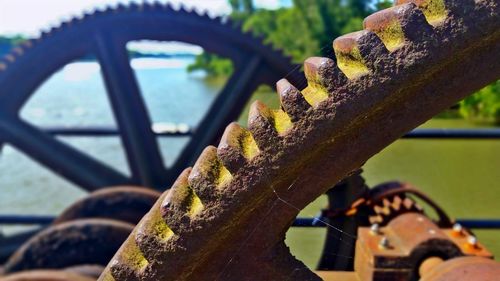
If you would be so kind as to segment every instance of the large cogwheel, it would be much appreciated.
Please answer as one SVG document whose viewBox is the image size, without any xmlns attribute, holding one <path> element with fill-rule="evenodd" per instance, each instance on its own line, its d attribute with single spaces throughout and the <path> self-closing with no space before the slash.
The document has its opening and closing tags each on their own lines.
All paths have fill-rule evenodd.
<svg viewBox="0 0 500 281">
<path fill-rule="evenodd" d="M 324 58 L 309 58 L 304 65 L 308 86 L 301 92 L 286 80 L 279 80 L 277 87 L 283 110 L 270 109 L 260 102 L 254 103 L 250 111 L 247 130 L 234 123 L 228 126 L 218 147 L 207 146 L 192 169 L 183 171 L 169 192 L 164 193 L 152 209 L 142 220 L 111 261 L 100 280 L 319 280 L 317 276 L 292 256 L 283 241 L 288 227 L 301 209 L 376 153 L 405 133 L 472 92 L 500 77 L 500 6 L 497 0 L 400 0 L 395 7 L 378 12 L 364 19 L 364 30 L 339 37 L 333 43 L 337 62 Z"/>
<path fill-rule="evenodd" d="M 298 84 L 302 79 L 302 75 L 289 58 L 249 33 L 243 33 L 234 22 L 221 18 L 213 18 L 183 9 L 176 10 L 169 5 L 144 3 L 98 10 L 67 22 L 43 34 L 39 39 L 27 41 L 0 60 L 0 144 L 8 143 L 66 179 L 87 190 L 92 191 L 106 186 L 129 185 L 138 185 L 161 189 L 173 183 L 178 174 L 188 165 L 192 165 L 203 148 L 219 139 L 228 123 L 237 118 L 251 94 L 261 85 L 273 85 L 276 80 L 286 75 Z M 206 51 L 231 59 L 234 67 L 234 72 L 221 92 L 212 104 L 204 118 L 193 132 L 190 140 L 172 167 L 166 168 L 159 150 L 148 113 L 130 63 L 126 44 L 132 40 L 178 41 L 199 45 Z M 130 177 L 67 145 L 49 135 L 44 131 L 22 120 L 19 116 L 20 109 L 40 85 L 56 71 L 71 62 L 89 56 L 96 57 L 101 67 L 107 92 L 123 143 L 131 173 Z"/>
</svg>

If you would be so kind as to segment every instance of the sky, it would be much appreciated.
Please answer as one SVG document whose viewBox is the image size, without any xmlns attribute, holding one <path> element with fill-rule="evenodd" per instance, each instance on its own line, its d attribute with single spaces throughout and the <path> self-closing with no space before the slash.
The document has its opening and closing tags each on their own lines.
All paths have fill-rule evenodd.
<svg viewBox="0 0 500 281">
<path fill-rule="evenodd" d="M 57 25 L 59 23 L 81 14 L 86 11 L 91 11 L 96 8 L 101 8 L 107 5 L 115 5 L 119 3 L 128 3 L 131 1 L 119 0 L 0 0 L 0 35 L 8 35 L 21 34 L 29 36 L 38 36 L 41 31 Z M 227 0 L 159 0 L 163 3 L 169 2 L 177 6 L 182 2 L 186 7 L 195 7 L 198 11 L 207 10 L 212 15 L 224 15 L 230 13 L 230 7 Z M 254 0 L 255 5 L 262 8 L 275 9 L 281 6 L 286 6 L 290 5 L 291 0 Z M 135 0 L 136 3 L 145 1 Z"/>
</svg>

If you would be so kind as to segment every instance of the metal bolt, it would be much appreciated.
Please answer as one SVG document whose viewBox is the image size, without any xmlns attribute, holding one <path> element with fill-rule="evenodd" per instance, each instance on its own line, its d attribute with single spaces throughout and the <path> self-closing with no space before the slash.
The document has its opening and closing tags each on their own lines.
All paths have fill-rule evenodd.
<svg viewBox="0 0 500 281">
<path fill-rule="evenodd" d="M 471 235 L 469 237 L 468 235 L 467 242 L 468 244 L 473 247 L 477 247 L 477 238 L 475 236 Z"/>
<path fill-rule="evenodd" d="M 383 236 L 379 243 L 379 247 L 383 249 L 386 249 L 390 247 L 390 243 L 388 238 L 384 236 L 384 238 Z"/>
<path fill-rule="evenodd" d="M 463 229 L 462 225 L 458 223 L 455 223 L 453 226 L 453 232 L 457 233 L 461 233 Z"/>
<path fill-rule="evenodd" d="M 380 228 L 379 224 L 375 224 L 377 223 L 373 224 L 372 224 L 370 228 L 370 232 L 371 234 L 376 235 L 380 234 Z"/>
</svg>

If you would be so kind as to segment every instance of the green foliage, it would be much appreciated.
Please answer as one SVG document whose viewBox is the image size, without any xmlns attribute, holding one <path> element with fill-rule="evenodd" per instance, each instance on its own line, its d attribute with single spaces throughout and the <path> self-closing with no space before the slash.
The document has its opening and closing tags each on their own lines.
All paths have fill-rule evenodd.
<svg viewBox="0 0 500 281">
<path fill-rule="evenodd" d="M 475 121 L 493 123 L 500 125 L 500 80 L 482 89 L 476 93 L 466 98 L 460 102 L 460 110 L 461 115 L 468 119 Z"/>
<path fill-rule="evenodd" d="M 12 45 L 16 45 L 21 43 L 27 40 L 26 39 L 26 38 L 20 35 L 16 35 L 11 37 L 0 36 L 0 44 L 8 44 L 12 46 Z"/>
<path fill-rule="evenodd" d="M 0 36 L 0 57 L 8 53 L 11 49 L 14 46 L 21 43 L 26 40 L 24 37 L 18 35 L 10 37 Z"/>
<path fill-rule="evenodd" d="M 230 17 L 233 21 L 241 24 L 244 31 L 248 31 L 258 36 L 263 36 L 265 43 L 270 43 L 274 46 L 283 50 L 286 54 L 291 56 L 295 62 L 300 63 L 307 57 L 315 55 L 332 56 L 331 39 L 345 33 L 361 29 L 363 18 L 375 10 L 368 5 L 373 1 L 365 0 L 294 0 L 292 7 L 274 10 L 256 9 L 251 0 L 229 0 L 232 10 Z M 194 64 L 189 67 L 187 71 L 204 70 L 210 75 L 227 75 L 231 73 L 232 68 L 229 61 L 210 54 L 204 53 L 198 56 Z M 386 0 L 379 3 L 386 3 Z"/>
<path fill-rule="evenodd" d="M 349 32 L 362 29 L 362 23 L 364 18 L 375 11 L 392 6 L 393 0 L 293 0 L 293 6 L 274 10 L 256 9 L 251 0 L 229 0 L 232 10 L 230 17 L 233 21 L 242 24 L 242 29 L 264 38 L 264 43 L 269 43 L 278 48 L 282 49 L 284 53 L 291 56 L 294 62 L 301 63 L 308 57 L 321 55 L 327 57 L 333 57 L 332 39 Z M 496 82 L 483 89 L 462 101 L 459 106 L 459 113 L 468 119 L 500 123 L 500 82 Z M 212 54 L 203 53 L 197 57 L 195 63 L 188 68 L 189 71 L 198 70 L 205 70 L 210 76 L 226 76 L 231 74 L 233 70 L 231 61 L 224 59 Z"/>
<path fill-rule="evenodd" d="M 228 76 L 233 72 L 233 68 L 232 61 L 228 59 L 219 57 L 213 54 L 208 53 L 204 52 L 196 57 L 195 62 L 187 67 L 188 73 L 197 70 L 204 70 L 208 75 L 213 76 Z"/>
</svg>

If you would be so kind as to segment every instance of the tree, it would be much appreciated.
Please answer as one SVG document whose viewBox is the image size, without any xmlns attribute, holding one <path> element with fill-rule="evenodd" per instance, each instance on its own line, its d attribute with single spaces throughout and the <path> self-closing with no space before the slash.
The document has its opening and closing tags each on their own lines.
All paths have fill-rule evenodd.
<svg viewBox="0 0 500 281">
<path fill-rule="evenodd" d="M 480 90 L 474 94 L 466 98 L 460 102 L 460 107 L 459 111 L 461 115 L 470 120 L 491 123 L 495 124 L 500 125 L 500 80 Z"/>
</svg>

